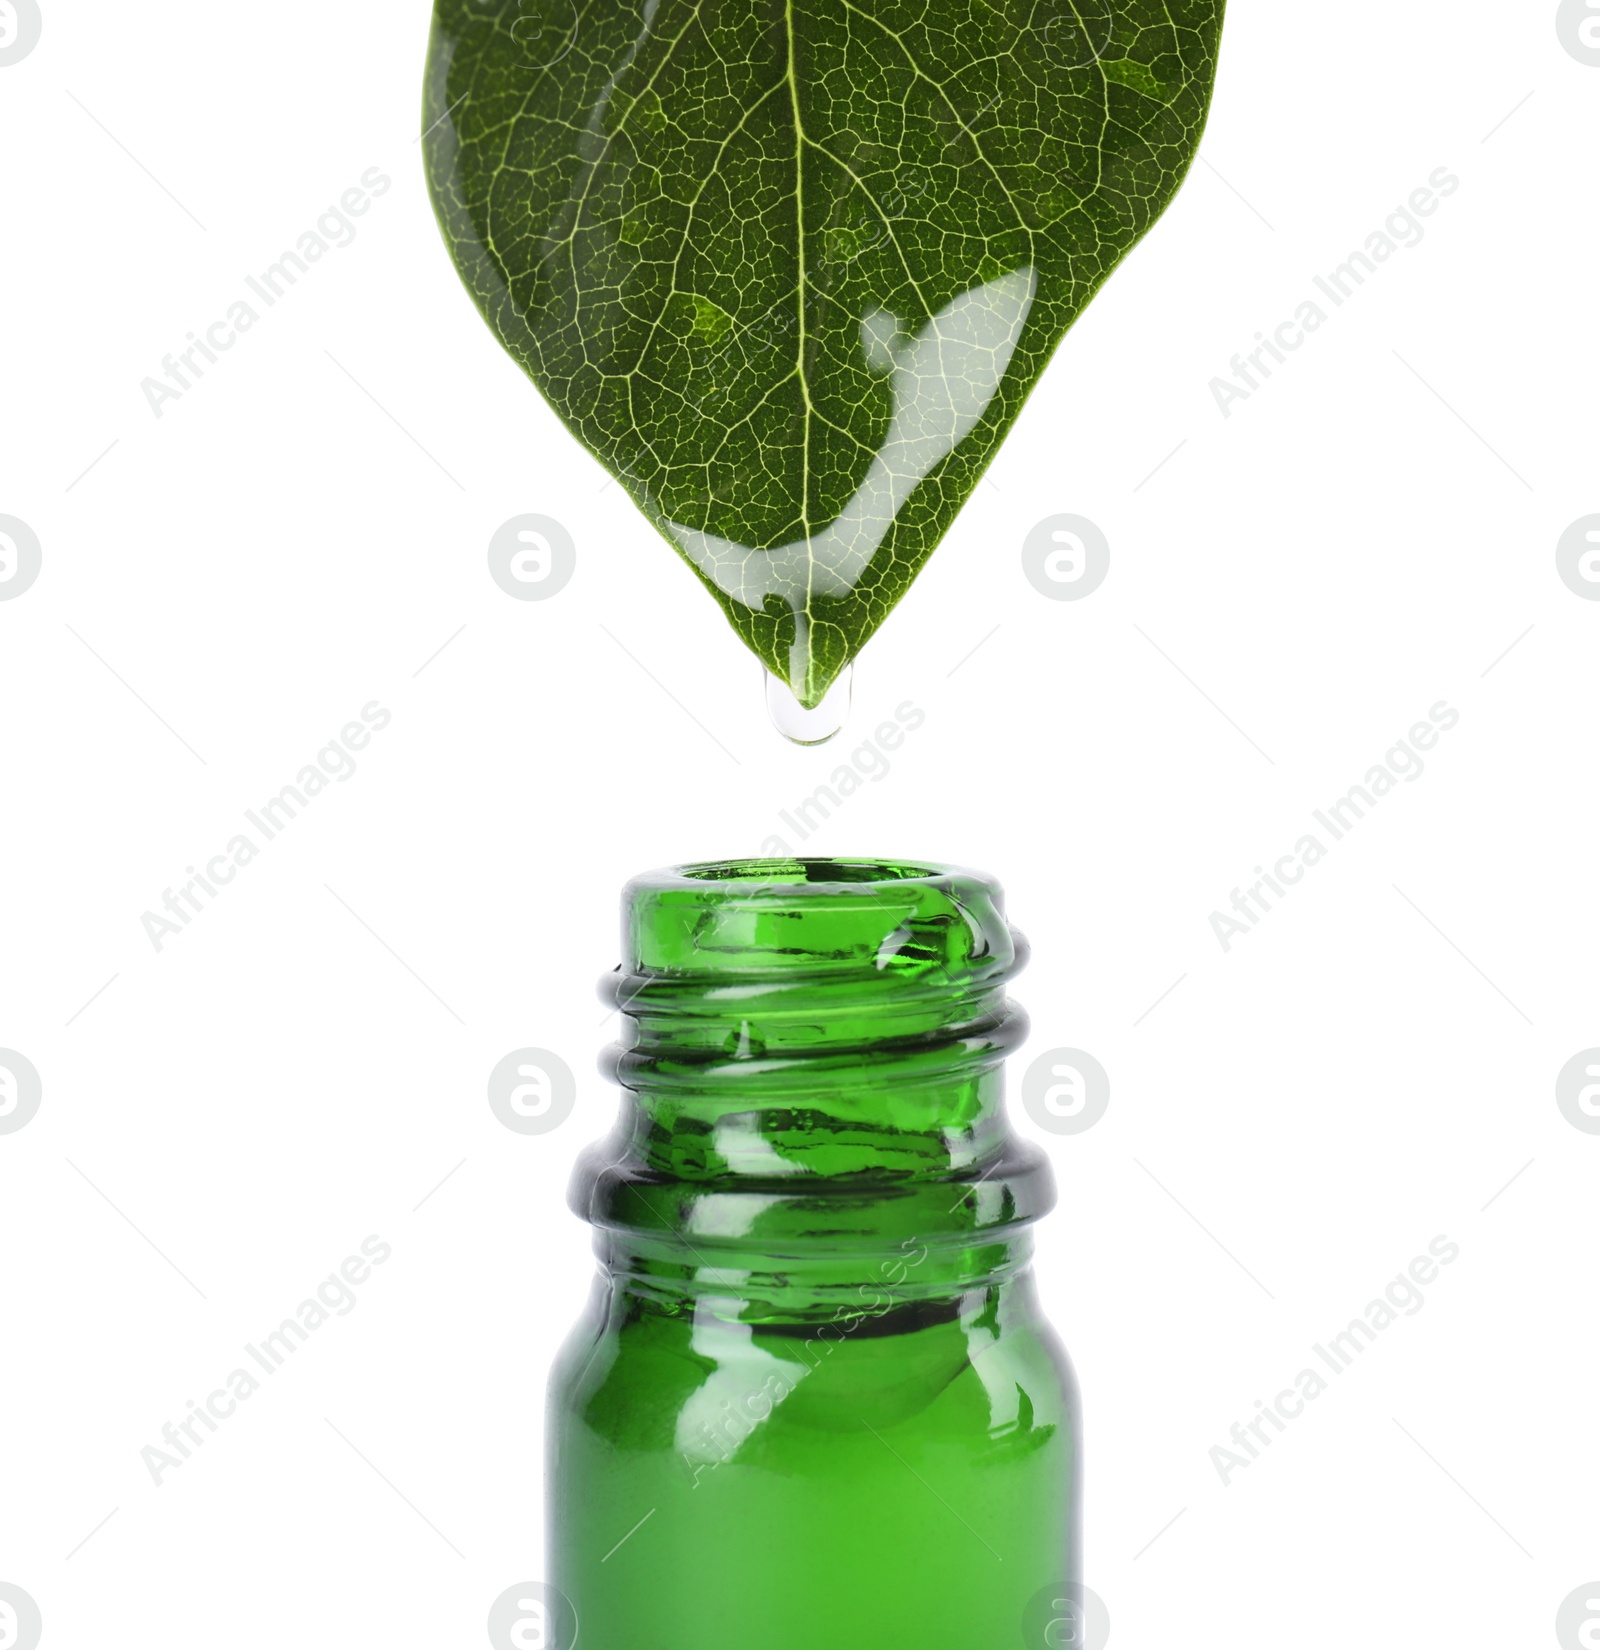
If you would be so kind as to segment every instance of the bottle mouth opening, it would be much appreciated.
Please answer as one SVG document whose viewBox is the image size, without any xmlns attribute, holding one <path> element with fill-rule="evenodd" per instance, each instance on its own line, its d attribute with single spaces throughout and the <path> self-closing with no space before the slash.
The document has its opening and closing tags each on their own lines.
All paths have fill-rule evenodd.
<svg viewBox="0 0 1600 1650">
<path fill-rule="evenodd" d="M 828 885 L 898 884 L 947 878 L 951 868 L 923 863 L 866 858 L 813 858 L 757 858 L 707 862 L 682 866 L 661 875 L 698 883 L 714 883 L 764 887 L 785 887 L 803 884 Z"/>
</svg>

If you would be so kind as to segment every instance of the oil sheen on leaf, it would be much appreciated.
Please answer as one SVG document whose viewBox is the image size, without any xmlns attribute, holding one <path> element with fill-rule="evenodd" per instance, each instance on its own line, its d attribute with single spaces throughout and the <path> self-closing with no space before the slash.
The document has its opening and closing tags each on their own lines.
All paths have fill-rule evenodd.
<svg viewBox="0 0 1600 1650">
<path fill-rule="evenodd" d="M 462 278 L 504 347 L 710 589 L 741 637 L 803 704 L 814 705 L 900 600 L 979 479 L 1066 329 L 1171 198 L 1194 155 L 1210 96 L 1224 0 L 643 0 L 437 0 L 425 95 L 424 146 L 434 205 Z"/>
</svg>

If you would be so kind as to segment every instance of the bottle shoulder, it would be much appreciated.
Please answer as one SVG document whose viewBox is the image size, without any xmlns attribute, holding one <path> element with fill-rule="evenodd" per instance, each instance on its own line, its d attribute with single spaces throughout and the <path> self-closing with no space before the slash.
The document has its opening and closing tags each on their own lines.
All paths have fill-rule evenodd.
<svg viewBox="0 0 1600 1650">
<path fill-rule="evenodd" d="M 903 1307 L 848 1323 L 753 1326 L 700 1306 L 669 1312 L 618 1288 L 567 1344 L 552 1380 L 551 1423 L 558 1436 L 681 1458 L 687 1472 L 737 1461 L 780 1469 L 815 1451 L 851 1451 L 874 1431 L 921 1449 L 945 1440 L 998 1462 L 1070 1441 L 1076 1434 L 1077 1396 L 1072 1370 L 1058 1339 L 1038 1311 L 1028 1279 L 1020 1278 L 908 1314 Z"/>
</svg>

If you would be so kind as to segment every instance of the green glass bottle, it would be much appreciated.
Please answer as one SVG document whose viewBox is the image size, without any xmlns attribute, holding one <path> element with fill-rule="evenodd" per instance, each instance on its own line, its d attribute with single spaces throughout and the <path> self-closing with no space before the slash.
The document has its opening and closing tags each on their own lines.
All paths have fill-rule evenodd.
<svg viewBox="0 0 1600 1650">
<path fill-rule="evenodd" d="M 589 1312 L 563 1350 L 552 1378 L 549 1431 L 550 1579 L 570 1603 L 582 1650 L 1050 1650 L 1075 1643 L 1078 1423 L 1071 1366 L 1039 1311 L 1029 1269 L 1031 1224 L 1053 1204 L 1053 1181 L 1044 1155 L 1009 1135 L 1002 1102 L 1003 1062 L 1027 1023 L 1004 989 L 1027 955 L 991 878 L 947 867 L 837 860 L 757 861 L 687 867 L 637 878 L 624 894 L 624 962 L 605 987 L 624 1028 L 609 1062 L 625 1093 L 616 1132 L 579 1162 L 571 1201 L 595 1228 L 599 1273 Z"/>
</svg>

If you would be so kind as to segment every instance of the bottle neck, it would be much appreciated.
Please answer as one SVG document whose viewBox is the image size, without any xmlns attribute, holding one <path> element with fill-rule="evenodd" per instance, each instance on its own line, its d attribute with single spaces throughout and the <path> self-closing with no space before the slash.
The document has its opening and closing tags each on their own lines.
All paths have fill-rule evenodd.
<svg viewBox="0 0 1600 1650">
<path fill-rule="evenodd" d="M 998 985 L 959 993 L 925 988 L 877 1002 L 835 991 L 773 986 L 718 991 L 707 1014 L 701 995 L 618 973 L 606 988 L 624 1016 L 624 1035 L 609 1053 L 608 1073 L 626 1092 L 619 1133 L 625 1151 L 645 1169 L 689 1184 L 716 1181 L 893 1183 L 959 1175 L 995 1158 L 1006 1144 L 1002 1061 L 1026 1034 L 1026 1019 Z"/>
<path fill-rule="evenodd" d="M 750 1312 L 802 1318 L 886 1296 L 897 1313 L 1014 1274 L 1027 1260 L 1026 1226 L 1053 1203 L 1053 1185 L 1043 1155 L 1009 1135 L 1003 1107 L 1003 1059 L 1026 1035 L 1026 1019 L 1004 992 L 1026 949 L 1003 919 L 998 889 L 984 878 L 936 869 L 812 861 L 697 868 L 640 879 L 628 891 L 624 965 L 602 985 L 624 1028 L 607 1064 L 624 1097 L 614 1134 L 581 1160 L 571 1188 L 573 1207 L 599 1229 L 597 1247 L 607 1268 L 646 1298 L 728 1296 Z"/>
</svg>

